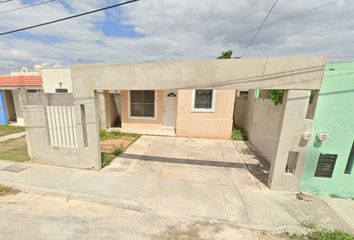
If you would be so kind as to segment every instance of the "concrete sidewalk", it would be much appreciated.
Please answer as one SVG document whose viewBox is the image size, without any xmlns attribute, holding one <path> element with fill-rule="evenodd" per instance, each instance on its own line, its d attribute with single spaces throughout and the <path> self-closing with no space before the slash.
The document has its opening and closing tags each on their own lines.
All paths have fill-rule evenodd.
<svg viewBox="0 0 354 240">
<path fill-rule="evenodd" d="M 147 176 L 132 176 L 124 175 L 113 172 L 101 172 L 57 167 L 35 164 L 16 164 L 17 165 L 30 167 L 19 172 L 0 171 L 0 183 L 21 189 L 52 194 L 58 194 L 75 199 L 83 199 L 140 211 L 152 211 L 171 216 L 187 219 L 232 222 L 242 227 L 264 230 L 297 232 L 301 229 L 299 225 L 306 222 L 313 222 L 322 227 L 335 228 L 354 233 L 354 223 L 352 219 L 354 211 L 354 202 L 350 200 L 333 199 L 318 197 L 312 202 L 305 202 L 296 199 L 295 193 L 281 192 L 266 190 L 258 190 L 251 188 L 239 188 L 215 185 L 214 187 L 194 183 L 152 178 Z M 13 165 L 13 162 L 0 161 L 0 170 Z"/>
<path fill-rule="evenodd" d="M 2 142 L 6 141 L 10 139 L 18 138 L 26 135 L 26 131 L 18 133 L 2 136 L 0 138 L 0 142 Z"/>
</svg>

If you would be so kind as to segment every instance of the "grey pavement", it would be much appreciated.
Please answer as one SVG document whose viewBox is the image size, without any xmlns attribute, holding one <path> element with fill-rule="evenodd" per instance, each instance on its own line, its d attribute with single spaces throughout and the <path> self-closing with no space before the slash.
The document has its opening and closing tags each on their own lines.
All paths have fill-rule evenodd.
<svg viewBox="0 0 354 240">
<path fill-rule="evenodd" d="M 13 240 L 23 239 L 44 240 L 71 239 L 75 240 L 88 239 L 126 239 L 139 240 L 143 239 L 164 240 L 196 240 L 203 239 L 207 240 L 228 239 L 260 240 L 275 239 L 280 239 L 279 235 L 273 232 L 239 227 L 229 222 L 224 222 L 204 220 L 192 220 L 173 217 L 155 212 L 145 212 L 123 209 L 115 206 L 100 204 L 84 201 L 69 199 L 62 197 L 29 192 L 22 192 L 15 195 L 0 196 L 0 239 Z"/>
<path fill-rule="evenodd" d="M 112 162 L 110 166 L 100 171 L 85 170 L 36 164 L 16 164 L 6 161 L 0 161 L 0 183 L 27 190 L 55 194 L 73 199 L 86 200 L 92 202 L 102 203 L 142 212 L 153 212 L 176 218 L 200 221 L 217 221 L 235 224 L 240 227 L 263 230 L 298 232 L 303 230 L 299 225 L 306 222 L 315 222 L 319 227 L 335 228 L 354 233 L 354 223 L 351 216 L 354 210 L 354 202 L 350 200 L 341 200 L 318 197 L 312 202 L 304 202 L 296 198 L 296 193 L 272 191 L 267 188 L 265 184 L 269 166 L 255 151 L 249 143 L 224 140 L 198 139 L 170 137 L 143 136 Z M 19 173 L 1 170 L 12 165 L 30 166 Z"/>
<path fill-rule="evenodd" d="M 26 131 L 18 133 L 2 136 L 0 138 L 0 142 L 2 142 L 6 141 L 10 139 L 18 138 L 26 135 Z"/>
</svg>

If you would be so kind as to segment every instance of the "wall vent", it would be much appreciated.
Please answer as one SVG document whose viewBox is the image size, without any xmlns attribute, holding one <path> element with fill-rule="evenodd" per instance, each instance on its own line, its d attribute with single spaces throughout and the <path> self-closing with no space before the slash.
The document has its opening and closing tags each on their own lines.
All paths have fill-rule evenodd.
<svg viewBox="0 0 354 240">
<path fill-rule="evenodd" d="M 316 170 L 315 175 L 315 177 L 332 178 L 336 162 L 338 155 L 336 154 L 328 154 L 320 153 L 320 154 Z"/>
</svg>

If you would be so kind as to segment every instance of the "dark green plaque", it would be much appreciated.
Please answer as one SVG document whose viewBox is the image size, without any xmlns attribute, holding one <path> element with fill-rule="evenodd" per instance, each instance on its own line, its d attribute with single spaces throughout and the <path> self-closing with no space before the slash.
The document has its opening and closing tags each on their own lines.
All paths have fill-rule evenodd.
<svg viewBox="0 0 354 240">
<path fill-rule="evenodd" d="M 328 154 L 320 153 L 320 154 L 316 170 L 315 175 L 315 177 L 332 178 L 333 173 L 335 165 L 338 155 L 336 154 Z"/>
</svg>

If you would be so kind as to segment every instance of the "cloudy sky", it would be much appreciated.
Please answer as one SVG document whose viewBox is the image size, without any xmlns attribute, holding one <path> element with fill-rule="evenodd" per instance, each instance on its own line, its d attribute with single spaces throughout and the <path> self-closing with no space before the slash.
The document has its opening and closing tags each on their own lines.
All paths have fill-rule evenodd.
<svg viewBox="0 0 354 240">
<path fill-rule="evenodd" d="M 160 61 L 208 59 L 215 59 L 224 51 L 233 50 L 233 57 L 240 56 L 273 5 L 275 0 L 160 0 L 141 0 L 131 4 L 78 18 L 16 33 L 0 36 L 0 74 L 6 74 L 6 67 L 10 70 L 19 69 L 24 66 L 30 69 L 37 63 L 47 66 L 68 66 L 76 63 L 79 58 L 81 63 Z M 353 59 L 354 53 L 354 5 L 353 0 L 340 0 L 330 5 L 297 17 L 274 23 L 281 20 L 334 1 L 328 0 L 299 0 L 295 1 L 279 0 L 257 37 L 244 56 L 245 58 L 254 57 L 308 55 L 328 55 L 333 59 Z M 14 0 L 0 4 L 0 33 L 62 18 L 122 2 L 110 0 L 59 0 L 33 7 L 9 12 L 3 12 L 45 1 L 21 0 Z"/>
</svg>

